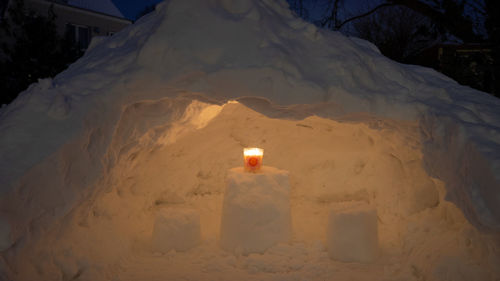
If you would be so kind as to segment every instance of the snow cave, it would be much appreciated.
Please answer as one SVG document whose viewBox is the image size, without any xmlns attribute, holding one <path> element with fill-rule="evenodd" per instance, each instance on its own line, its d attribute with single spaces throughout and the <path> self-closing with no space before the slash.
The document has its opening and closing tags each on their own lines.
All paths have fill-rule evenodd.
<svg viewBox="0 0 500 281">
<path fill-rule="evenodd" d="M 396 63 L 381 55 L 375 46 L 366 41 L 315 27 L 292 14 L 285 0 L 169 0 L 158 5 L 155 11 L 112 37 L 94 40 L 84 56 L 59 75 L 34 83 L 11 104 L 0 108 L 0 280 L 423 280 L 498 280 L 500 276 L 500 99 L 459 84 L 432 69 Z M 233 168 L 243 167 L 243 149 L 247 147 L 264 147 L 263 171 L 255 182 L 248 183 L 248 175 Z M 243 184 L 250 195 L 241 194 Z"/>
</svg>

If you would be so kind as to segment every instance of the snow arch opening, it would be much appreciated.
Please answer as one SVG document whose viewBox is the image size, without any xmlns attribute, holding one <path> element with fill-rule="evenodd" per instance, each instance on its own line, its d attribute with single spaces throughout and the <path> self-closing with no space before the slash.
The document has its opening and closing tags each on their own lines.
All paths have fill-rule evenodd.
<svg viewBox="0 0 500 281">
<path fill-rule="evenodd" d="M 143 212 L 149 214 L 149 219 L 141 218 L 141 224 L 149 223 L 149 227 L 133 227 L 144 231 L 146 240 L 155 209 L 191 206 L 200 210 L 203 239 L 218 239 L 225 175 L 230 168 L 242 165 L 242 148 L 250 146 L 264 147 L 266 152 L 264 164 L 290 171 L 292 194 L 292 220 L 295 239 L 308 241 L 325 240 L 326 215 L 332 205 L 353 202 L 363 202 L 378 207 L 382 220 L 394 222 L 438 205 L 442 185 L 440 181 L 429 177 L 424 170 L 417 126 L 387 122 L 377 119 L 367 122 L 341 122 L 315 116 L 303 117 L 303 112 L 284 109 L 274 110 L 264 101 L 251 100 L 251 106 L 261 108 L 265 115 L 235 101 L 219 106 L 195 101 L 186 106 L 186 111 L 174 122 L 151 127 L 140 137 L 134 149 L 125 144 L 115 143 L 111 150 L 117 150 L 121 153 L 108 175 L 106 186 L 102 186 L 111 197 L 111 202 L 104 201 L 99 205 L 116 215 L 124 213 L 131 216 Z M 217 111 L 203 127 L 188 126 L 191 120 L 197 120 L 199 115 L 213 107 Z M 150 143 L 144 146 L 146 140 Z"/>
</svg>

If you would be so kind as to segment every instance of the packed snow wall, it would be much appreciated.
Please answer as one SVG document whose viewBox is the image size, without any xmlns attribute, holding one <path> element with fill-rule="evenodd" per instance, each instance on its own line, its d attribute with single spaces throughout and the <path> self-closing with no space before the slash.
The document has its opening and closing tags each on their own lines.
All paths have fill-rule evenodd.
<svg viewBox="0 0 500 281">
<path fill-rule="evenodd" d="M 311 115 L 336 121 L 365 123 L 375 127 L 394 122 L 408 123 L 419 127 L 424 163 L 429 174 L 446 182 L 447 198 L 456 204 L 476 226 L 495 231 L 500 230 L 500 137 L 500 102 L 487 94 L 465 87 L 430 69 L 396 63 L 382 56 L 375 47 L 366 41 L 319 29 L 293 16 L 285 1 L 215 0 L 172 0 L 160 4 L 154 12 L 112 37 L 94 42 L 83 58 L 53 79 L 43 79 L 24 92 L 11 104 L 0 110 L 0 179 L 4 220 L 8 221 L 10 237 L 21 246 L 29 227 L 32 236 L 42 235 L 52 223 L 67 215 L 76 204 L 97 191 L 91 189 L 101 180 L 112 180 L 121 176 L 111 172 L 123 156 L 132 157 L 131 151 L 152 145 L 174 143 L 179 136 L 202 127 L 219 113 L 219 107 L 233 99 L 270 118 L 288 120 L 301 120 Z"/>
</svg>

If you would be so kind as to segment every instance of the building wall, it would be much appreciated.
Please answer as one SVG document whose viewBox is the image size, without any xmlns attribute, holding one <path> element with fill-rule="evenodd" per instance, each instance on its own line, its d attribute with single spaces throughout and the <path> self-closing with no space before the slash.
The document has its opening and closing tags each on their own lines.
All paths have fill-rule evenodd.
<svg viewBox="0 0 500 281">
<path fill-rule="evenodd" d="M 55 22 L 59 36 L 65 36 L 68 24 L 82 26 L 88 28 L 88 39 L 82 44 L 75 33 L 75 42 L 79 45 L 81 50 L 84 52 L 93 36 L 107 36 L 119 31 L 133 22 L 130 20 L 83 9 L 81 8 L 69 6 L 62 1 L 36 0 L 24 0 L 25 8 L 29 9 L 42 16 L 47 16 L 51 7 L 56 17 Z M 4 1 L 0 0 L 0 22 L 8 18 L 8 7 L 13 4 L 13 0 Z M 4 44 L 9 45 L 13 44 L 12 39 L 0 30 L 0 44 Z M 0 61 L 8 60 L 7 55 L 0 48 Z"/>
<path fill-rule="evenodd" d="M 85 10 L 85 9 L 78 8 L 42 0 L 25 0 L 25 4 L 27 8 L 31 9 L 40 14 L 46 16 L 50 8 L 53 7 L 53 10 L 56 16 L 55 22 L 59 32 L 62 36 L 66 30 L 66 24 L 74 24 L 86 26 L 90 28 L 90 33 L 91 37 L 96 36 L 105 36 L 119 31 L 132 23 L 130 20 L 125 19 Z"/>
</svg>

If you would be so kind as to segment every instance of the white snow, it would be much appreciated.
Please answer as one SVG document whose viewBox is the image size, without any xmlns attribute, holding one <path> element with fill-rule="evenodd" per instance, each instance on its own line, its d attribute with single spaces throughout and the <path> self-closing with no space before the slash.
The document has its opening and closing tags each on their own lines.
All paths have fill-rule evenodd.
<svg viewBox="0 0 500 281">
<path fill-rule="evenodd" d="M 152 235 L 151 250 L 154 252 L 166 253 L 171 250 L 182 251 L 188 250 L 198 245 L 201 241 L 200 222 L 200 216 L 196 210 L 188 209 L 173 209 L 165 208 L 160 210 L 156 217 Z"/>
<path fill-rule="evenodd" d="M 357 204 L 353 206 L 347 206 L 338 207 L 331 211 L 328 219 L 327 236 L 327 247 L 330 257 L 337 260 L 347 262 L 361 262 L 368 263 L 376 260 L 378 253 L 378 226 L 376 209 L 363 205 Z"/>
<path fill-rule="evenodd" d="M 220 243 L 223 249 L 235 253 L 247 255 L 251 253 L 263 253 L 272 246 L 281 242 L 288 242 L 291 237 L 290 194 L 290 188 L 288 176 L 288 172 L 264 165 L 257 173 L 247 172 L 241 167 L 231 169 L 227 175 L 227 184 L 224 194 L 220 235 Z"/>
<path fill-rule="evenodd" d="M 156 11 L 111 37 L 98 42 L 79 60 L 53 79 L 44 79 L 26 89 L 12 104 L 0 108 L 0 205 L 11 246 L 0 253 L 0 277 L 16 280 L 328 280 L 424 280 L 495 280 L 500 278 L 500 189 L 500 100 L 462 85 L 430 69 L 396 63 L 382 56 L 372 44 L 312 26 L 291 14 L 285 1 L 267 0 L 172 0 L 158 5 Z M 291 240 L 247 256 L 228 252 L 219 247 L 225 181 L 228 169 L 242 165 L 242 148 L 256 146 L 265 149 L 265 164 L 289 171 L 290 185 Z M 362 202 L 377 209 L 380 252 L 372 263 L 342 263 L 329 258 L 326 246 L 329 211 L 334 205 Z M 200 214 L 201 244 L 184 252 L 170 251 L 161 255 L 151 249 L 152 234 L 158 212 L 162 209 L 192 209 Z"/>
</svg>

